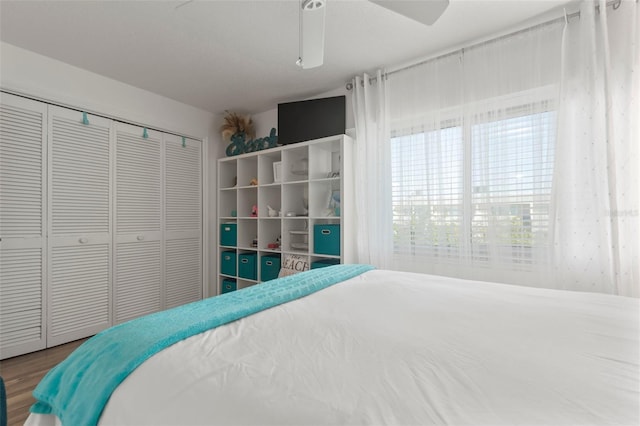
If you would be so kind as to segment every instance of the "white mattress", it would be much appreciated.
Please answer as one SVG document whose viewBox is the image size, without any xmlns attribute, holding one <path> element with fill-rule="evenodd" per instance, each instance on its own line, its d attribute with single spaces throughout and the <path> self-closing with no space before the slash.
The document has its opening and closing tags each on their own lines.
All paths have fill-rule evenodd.
<svg viewBox="0 0 640 426">
<path fill-rule="evenodd" d="M 105 425 L 310 425 L 333 424 L 462 425 L 640 425 L 640 305 L 637 299 L 586 293 L 556 291 L 461 280 L 426 275 L 374 270 L 299 300 L 282 305 L 185 340 L 153 356 L 127 378 L 113 394 L 99 422 Z M 31 415 L 26 424 L 54 424 L 53 416 Z"/>
</svg>

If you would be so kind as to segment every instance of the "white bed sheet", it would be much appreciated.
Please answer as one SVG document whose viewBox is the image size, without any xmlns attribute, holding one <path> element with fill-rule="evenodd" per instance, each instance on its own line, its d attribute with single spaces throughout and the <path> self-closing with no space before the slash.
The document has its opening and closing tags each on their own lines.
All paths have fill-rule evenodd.
<svg viewBox="0 0 640 426">
<path fill-rule="evenodd" d="M 104 425 L 306 425 L 337 424 L 466 425 L 640 425 L 640 304 L 636 299 L 596 294 L 547 290 L 379 270 L 374 270 L 299 300 L 285 304 L 179 342 L 149 359 L 129 376 L 113 394 L 99 422 Z M 53 416 L 31 415 L 27 424 L 54 424 Z"/>
</svg>

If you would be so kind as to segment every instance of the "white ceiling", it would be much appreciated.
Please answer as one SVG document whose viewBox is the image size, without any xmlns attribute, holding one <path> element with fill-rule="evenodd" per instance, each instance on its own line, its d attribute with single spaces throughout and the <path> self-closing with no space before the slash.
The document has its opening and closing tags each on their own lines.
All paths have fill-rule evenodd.
<svg viewBox="0 0 640 426">
<path fill-rule="evenodd" d="M 227 110 L 255 114 L 275 107 L 277 103 L 303 99 L 341 87 L 355 75 L 363 72 L 410 62 L 517 26 L 528 20 L 565 4 L 568 0 L 451 0 L 448 8 L 433 26 L 426 26 L 364 0 L 327 0 L 325 58 L 323 67 L 304 70 L 295 65 L 298 55 L 298 0 L 226 1 L 195 0 L 165 1 L 18 1 L 0 0 L 0 37 L 2 41 L 29 50 L 217 114 Z"/>
</svg>

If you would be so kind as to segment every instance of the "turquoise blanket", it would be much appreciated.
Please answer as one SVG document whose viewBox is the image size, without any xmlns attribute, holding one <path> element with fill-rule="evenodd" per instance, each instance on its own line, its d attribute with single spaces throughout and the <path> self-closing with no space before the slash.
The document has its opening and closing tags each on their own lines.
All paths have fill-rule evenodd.
<svg viewBox="0 0 640 426">
<path fill-rule="evenodd" d="M 31 408 L 32 413 L 55 414 L 64 425 L 96 425 L 103 409 L 116 387 L 136 368 L 153 355 L 165 348 L 183 339 L 258 312 L 308 295 L 372 269 L 370 265 L 337 265 L 312 270 L 250 287 L 242 290 L 206 299 L 176 308 L 142 317 L 110 328 L 89 339 L 46 375 L 33 392 L 36 402 Z"/>
</svg>

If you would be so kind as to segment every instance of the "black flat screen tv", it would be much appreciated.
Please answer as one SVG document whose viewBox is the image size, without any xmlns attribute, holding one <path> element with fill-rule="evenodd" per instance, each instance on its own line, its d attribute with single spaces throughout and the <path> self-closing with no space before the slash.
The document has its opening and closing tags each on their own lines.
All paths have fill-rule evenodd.
<svg viewBox="0 0 640 426">
<path fill-rule="evenodd" d="M 344 134 L 346 125 L 346 96 L 331 97 L 278 104 L 278 143 L 284 145 L 335 135 Z"/>
</svg>

